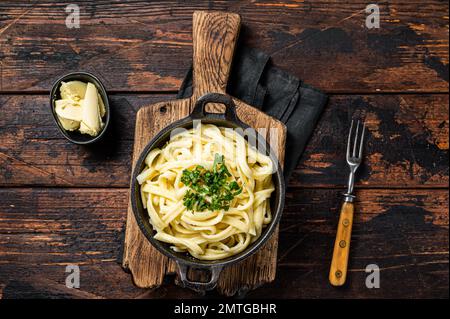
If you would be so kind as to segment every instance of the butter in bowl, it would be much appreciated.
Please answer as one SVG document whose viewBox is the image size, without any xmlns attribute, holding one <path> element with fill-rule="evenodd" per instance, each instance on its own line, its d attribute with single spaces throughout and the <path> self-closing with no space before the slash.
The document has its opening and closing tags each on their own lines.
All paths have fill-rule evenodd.
<svg viewBox="0 0 450 319">
<path fill-rule="evenodd" d="M 106 91 L 100 81 L 94 75 L 84 72 L 70 73 L 56 81 L 52 89 L 50 98 L 52 113 L 60 130 L 67 139 L 72 142 L 78 144 L 87 144 L 92 143 L 100 139 L 103 135 L 108 125 L 110 116 L 109 108 L 109 104 Z"/>
</svg>

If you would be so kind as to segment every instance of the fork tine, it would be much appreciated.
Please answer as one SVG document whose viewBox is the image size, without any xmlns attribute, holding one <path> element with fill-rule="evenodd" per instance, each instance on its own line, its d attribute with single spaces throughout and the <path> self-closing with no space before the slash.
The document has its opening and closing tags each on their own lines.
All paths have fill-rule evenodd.
<svg viewBox="0 0 450 319">
<path fill-rule="evenodd" d="M 353 125 L 354 121 L 352 119 L 351 123 L 350 130 L 349 129 L 348 139 L 346 155 L 347 161 L 350 157 L 351 141 L 351 135 L 353 127 Z"/>
<path fill-rule="evenodd" d="M 358 120 L 356 128 L 354 144 L 353 145 L 353 157 L 356 157 L 356 149 L 358 137 L 358 133 L 360 124 L 360 121 Z"/>
<path fill-rule="evenodd" d="M 362 157 L 363 144 L 365 131 L 365 123 L 363 123 L 363 127 L 361 137 L 360 143 L 359 152 L 358 158 L 361 159 Z"/>
</svg>

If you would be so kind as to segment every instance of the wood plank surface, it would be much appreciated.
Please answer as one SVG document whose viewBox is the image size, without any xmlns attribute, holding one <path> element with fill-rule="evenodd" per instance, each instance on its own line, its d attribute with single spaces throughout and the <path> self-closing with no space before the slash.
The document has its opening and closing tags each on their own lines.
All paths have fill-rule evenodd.
<svg viewBox="0 0 450 319">
<path fill-rule="evenodd" d="M 65 24 L 67 3 L 56 3 L 52 1 L 0 1 L 0 92 L 47 91 L 54 80 L 66 72 L 82 69 L 92 71 L 103 80 L 108 90 L 123 91 L 176 91 L 189 65 L 192 54 L 192 12 L 201 9 L 238 12 L 241 16 L 244 27 L 241 33 L 242 42 L 271 54 L 276 65 L 287 70 L 309 83 L 329 92 L 393 92 L 404 91 L 427 92 L 447 92 L 449 77 L 448 23 L 449 7 L 445 1 L 432 0 L 419 3 L 403 0 L 380 2 L 380 29 L 369 29 L 365 27 L 367 1 L 358 0 L 349 2 L 335 1 L 294 2 L 288 1 L 122 1 L 84 1 L 79 3 L 81 17 L 79 29 L 68 29 Z"/>
<path fill-rule="evenodd" d="M 346 135 L 351 116 L 355 113 L 361 112 L 366 114 L 368 130 L 365 161 L 359 172 L 358 187 L 448 187 L 449 135 L 449 95 L 338 95 L 332 96 L 300 163 L 290 180 L 290 186 L 301 187 L 335 187 L 344 185 L 347 177 L 347 167 L 344 160 Z M 131 159 L 136 111 L 144 105 L 173 98 L 173 95 L 130 95 L 114 94 L 110 97 L 112 115 L 111 130 L 104 143 L 90 147 L 77 146 L 64 139 L 56 128 L 49 110 L 48 97 L 40 95 L 0 95 L 0 186 L 53 186 L 128 187 L 131 169 Z"/>
<path fill-rule="evenodd" d="M 365 297 L 388 298 L 448 297 L 448 190 L 391 190 L 369 189 L 358 190 L 349 275 L 349 285 L 340 290 L 330 286 L 327 279 L 339 208 L 342 198 L 340 190 L 324 189 L 288 190 L 285 210 L 281 220 L 277 278 L 273 284 L 263 286 L 249 293 L 247 297 L 298 298 L 358 298 Z M 0 188 L 0 281 L 4 298 L 23 297 L 62 297 L 79 298 L 84 296 L 97 297 L 196 298 L 201 296 L 168 283 L 158 290 L 139 289 L 132 285 L 130 276 L 120 268 L 128 189 L 32 188 Z M 65 267 L 69 264 L 79 264 L 81 273 L 81 289 L 76 291 L 65 289 Z M 373 262 L 381 268 L 381 289 L 365 289 L 365 267 Z"/>
<path fill-rule="evenodd" d="M 257 48 L 271 55 L 274 64 L 330 94 L 331 98 L 300 162 L 289 182 L 285 211 L 280 226 L 277 277 L 273 283 L 241 296 L 258 298 L 449 298 L 448 206 L 449 168 L 449 7 L 446 1 L 433 0 L 416 2 L 401 0 L 380 2 L 380 29 L 365 28 L 366 1 L 280 1 L 268 0 L 246 1 L 184 1 L 80 0 L 81 25 L 79 29 L 68 29 L 65 25 L 67 3 L 44 0 L 0 1 L 0 298 L 201 298 L 193 292 L 168 283 L 155 290 L 137 288 L 121 265 L 136 113 L 143 106 L 173 98 L 192 60 L 192 14 L 195 9 L 221 10 L 240 13 L 242 20 L 240 43 Z M 69 71 L 89 70 L 100 77 L 110 93 L 112 112 L 111 130 L 104 142 L 93 147 L 76 146 L 63 139 L 53 123 L 48 104 L 48 91 L 55 80 Z M 341 289 L 330 287 L 327 279 L 341 200 L 348 169 L 343 159 L 348 123 L 355 112 L 365 115 L 368 125 L 365 161 L 359 172 L 355 220 L 347 285 Z M 65 267 L 69 264 L 81 265 L 81 290 L 65 288 Z M 367 289 L 365 267 L 373 262 L 381 268 L 381 289 Z M 205 297 L 219 297 L 214 291 Z"/>
</svg>

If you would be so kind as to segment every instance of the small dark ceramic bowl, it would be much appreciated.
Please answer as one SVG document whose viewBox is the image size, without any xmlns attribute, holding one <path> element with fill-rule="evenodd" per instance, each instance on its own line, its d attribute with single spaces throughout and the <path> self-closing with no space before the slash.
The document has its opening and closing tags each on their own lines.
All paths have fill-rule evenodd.
<svg viewBox="0 0 450 319">
<path fill-rule="evenodd" d="M 107 92 L 99 79 L 92 74 L 85 72 L 74 72 L 63 76 L 56 81 L 53 85 L 50 94 L 50 106 L 53 117 L 57 126 L 62 134 L 70 141 L 76 144 L 90 144 L 100 140 L 104 136 L 110 121 L 110 109 Z M 103 128 L 96 137 L 91 136 L 87 134 L 83 134 L 78 131 L 68 131 L 64 129 L 58 119 L 55 109 L 55 100 L 61 99 L 60 90 L 61 82 L 75 81 L 74 80 L 93 83 L 96 87 L 104 103 L 106 111 L 105 115 L 102 119 L 105 124 Z"/>
</svg>

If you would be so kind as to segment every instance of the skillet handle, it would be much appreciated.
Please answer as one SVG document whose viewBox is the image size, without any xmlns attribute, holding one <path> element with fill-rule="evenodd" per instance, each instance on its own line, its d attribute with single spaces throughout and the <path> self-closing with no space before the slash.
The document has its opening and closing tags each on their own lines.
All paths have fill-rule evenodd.
<svg viewBox="0 0 450 319">
<path fill-rule="evenodd" d="M 241 123 L 237 116 L 236 111 L 236 107 L 231 97 L 228 95 L 217 93 L 207 93 L 198 99 L 195 104 L 192 112 L 190 116 L 193 119 L 218 118 L 237 123 Z M 205 111 L 206 103 L 219 103 L 225 105 L 225 114 L 215 113 L 209 113 Z"/>
<path fill-rule="evenodd" d="M 183 287 L 191 289 L 198 292 L 206 291 L 214 289 L 216 286 L 221 272 L 224 266 L 213 266 L 206 268 L 202 269 L 208 269 L 211 273 L 211 279 L 207 282 L 190 281 L 187 277 L 187 273 L 189 269 L 189 266 L 180 262 L 176 261 L 178 267 L 178 271 Z"/>
</svg>

